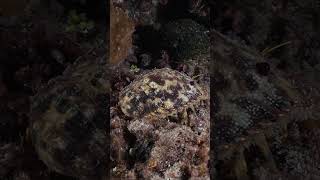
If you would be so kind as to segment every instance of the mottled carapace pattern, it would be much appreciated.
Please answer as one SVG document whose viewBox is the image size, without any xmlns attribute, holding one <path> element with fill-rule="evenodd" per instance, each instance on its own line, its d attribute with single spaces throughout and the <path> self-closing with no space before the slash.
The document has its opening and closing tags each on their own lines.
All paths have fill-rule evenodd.
<svg viewBox="0 0 320 180">
<path fill-rule="evenodd" d="M 120 99 L 119 104 L 124 114 L 130 117 L 135 118 L 164 118 L 171 115 L 181 111 L 187 107 L 191 106 L 198 102 L 206 97 L 201 87 L 191 78 L 184 74 L 174 70 L 167 68 L 157 69 L 150 72 L 139 77 L 122 91 L 120 95 Z"/>
</svg>

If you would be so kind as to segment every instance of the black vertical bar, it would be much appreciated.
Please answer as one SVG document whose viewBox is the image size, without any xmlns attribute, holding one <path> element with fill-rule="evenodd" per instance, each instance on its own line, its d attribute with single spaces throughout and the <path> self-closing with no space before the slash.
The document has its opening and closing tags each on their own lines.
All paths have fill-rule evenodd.
<svg viewBox="0 0 320 180">
<path fill-rule="evenodd" d="M 214 10 L 213 1 L 209 1 L 210 13 L 210 17 L 209 21 L 210 27 L 209 25 L 210 31 L 210 57 L 209 69 L 210 75 L 210 160 L 209 167 L 210 175 L 210 179 L 216 179 L 215 170 L 215 165 L 216 161 L 215 160 L 216 154 L 216 150 L 214 144 L 215 121 L 214 118 L 214 105 L 215 101 L 213 97 L 214 97 L 214 85 L 213 81 L 214 65 L 214 58 L 212 49 L 214 45 L 214 40 L 211 32 L 213 28 Z"/>
</svg>

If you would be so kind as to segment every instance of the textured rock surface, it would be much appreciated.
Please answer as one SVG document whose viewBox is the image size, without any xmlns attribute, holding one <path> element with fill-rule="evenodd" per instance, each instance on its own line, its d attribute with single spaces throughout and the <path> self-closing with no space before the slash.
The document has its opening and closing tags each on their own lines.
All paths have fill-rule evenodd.
<svg viewBox="0 0 320 180">
<path fill-rule="evenodd" d="M 96 60 L 92 62 L 77 62 L 74 66 L 67 69 L 64 75 L 50 81 L 47 86 L 32 98 L 32 104 L 30 116 L 32 123 L 30 130 L 31 137 L 35 148 L 41 160 L 51 169 L 66 175 L 78 177 L 98 177 L 105 169 L 108 157 L 108 148 L 106 132 L 106 121 L 107 112 L 99 106 L 107 107 L 107 93 L 108 89 L 106 79 L 105 68 L 104 64 Z"/>
<path fill-rule="evenodd" d="M 319 107 L 320 89 L 318 68 L 319 64 L 319 36 L 317 32 L 319 28 L 319 23 L 313 23 L 319 20 L 319 3 L 313 0 L 299 1 L 271 1 L 267 0 L 254 2 L 250 1 L 220 1 L 214 4 L 213 27 L 227 37 L 222 38 L 219 34 L 213 32 L 213 54 L 215 70 L 213 77 L 214 92 L 215 96 L 214 111 L 216 122 L 214 145 L 217 149 L 214 165 L 217 179 L 319 179 L 319 150 L 315 150 L 319 145 Z M 237 100 L 237 95 L 243 96 Z"/>
<path fill-rule="evenodd" d="M 113 64 L 119 63 L 120 62 L 124 60 L 127 56 L 132 46 L 132 34 L 134 31 L 134 25 L 133 21 L 129 18 L 125 11 L 119 8 L 120 7 L 115 7 L 111 2 L 110 15 L 110 58 L 109 62 Z"/>
<path fill-rule="evenodd" d="M 136 76 L 134 81 L 123 89 L 120 93 L 119 100 L 119 110 L 114 109 L 112 117 L 112 129 L 111 138 L 113 143 L 112 154 L 115 164 L 113 168 L 112 174 L 114 178 L 142 178 L 146 179 L 169 178 L 181 178 L 186 177 L 207 179 L 209 174 L 208 166 L 209 158 L 209 127 L 208 92 L 203 89 L 203 84 L 197 84 L 197 82 L 181 72 L 167 68 L 163 69 L 158 69 Z M 197 107 L 192 110 L 194 105 Z"/>
<path fill-rule="evenodd" d="M 308 92 L 306 97 L 303 89 L 309 86 L 301 86 L 301 84 L 294 83 L 291 78 L 300 79 L 304 82 L 311 81 L 299 76 L 290 76 L 276 68 L 275 61 L 269 62 L 265 62 L 264 57 L 248 48 L 237 43 L 214 31 L 212 31 L 215 46 L 212 51 L 215 58 L 213 80 L 211 83 L 215 86 L 213 94 L 215 100 L 213 105 L 215 124 L 213 131 L 214 145 L 217 149 L 214 163 L 217 178 L 242 179 L 259 179 L 264 178 L 277 179 L 282 178 L 287 179 L 304 178 L 315 178 L 319 177 L 318 164 L 313 160 L 308 157 L 310 153 L 318 160 L 319 151 L 314 151 L 312 147 L 319 146 L 317 141 L 310 142 L 302 140 L 303 138 L 312 139 L 318 137 L 318 129 L 315 125 L 319 123 L 316 116 L 318 107 L 319 91 Z M 267 63 L 270 68 L 265 68 L 266 73 L 261 73 L 260 63 Z M 313 132 L 307 133 L 303 125 L 313 126 Z M 316 89 L 319 88 L 317 84 L 310 86 Z"/>
</svg>

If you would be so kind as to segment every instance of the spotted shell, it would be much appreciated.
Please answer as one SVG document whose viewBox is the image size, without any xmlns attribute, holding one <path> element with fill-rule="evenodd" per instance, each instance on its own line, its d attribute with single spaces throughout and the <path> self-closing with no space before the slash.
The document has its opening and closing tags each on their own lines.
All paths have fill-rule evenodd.
<svg viewBox="0 0 320 180">
<path fill-rule="evenodd" d="M 120 93 L 119 104 L 123 113 L 127 116 L 134 118 L 164 118 L 181 111 L 186 108 L 195 104 L 206 97 L 202 88 L 190 77 L 178 71 L 167 68 L 156 69 L 137 78 Z"/>
</svg>

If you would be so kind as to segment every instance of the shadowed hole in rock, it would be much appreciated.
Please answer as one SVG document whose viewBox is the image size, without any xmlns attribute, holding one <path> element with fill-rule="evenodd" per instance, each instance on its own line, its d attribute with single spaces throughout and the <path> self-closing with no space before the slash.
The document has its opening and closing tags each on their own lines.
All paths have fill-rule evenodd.
<svg viewBox="0 0 320 180">
<path fill-rule="evenodd" d="M 144 162 L 148 159 L 152 148 L 154 146 L 154 142 L 152 140 L 149 140 L 145 141 L 137 141 L 135 145 L 132 149 L 129 150 L 129 154 L 132 159 L 136 162 Z"/>
<path fill-rule="evenodd" d="M 182 169 L 182 173 L 181 180 L 189 180 L 191 176 L 190 172 L 187 167 L 185 167 Z"/>
<path fill-rule="evenodd" d="M 129 153 L 130 148 L 134 147 L 135 144 L 137 140 L 136 136 L 129 131 L 129 130 L 125 128 L 123 134 L 124 132 L 124 138 L 128 145 L 127 153 L 126 155 L 126 159 L 128 163 L 127 164 L 128 169 L 132 169 L 133 168 L 135 163 L 135 159 L 130 156 Z"/>
<path fill-rule="evenodd" d="M 153 60 L 160 59 L 161 57 L 161 36 L 159 32 L 151 26 L 140 26 L 136 27 L 136 30 L 133 35 L 133 44 L 138 48 L 135 50 L 135 54 L 138 59 L 138 63 L 140 67 L 147 68 L 145 67 L 151 68 L 155 67 L 155 61 Z M 147 66 L 146 63 L 146 56 L 150 56 L 148 58 Z M 155 43 L 155 42 L 159 42 L 160 43 Z"/>
</svg>

